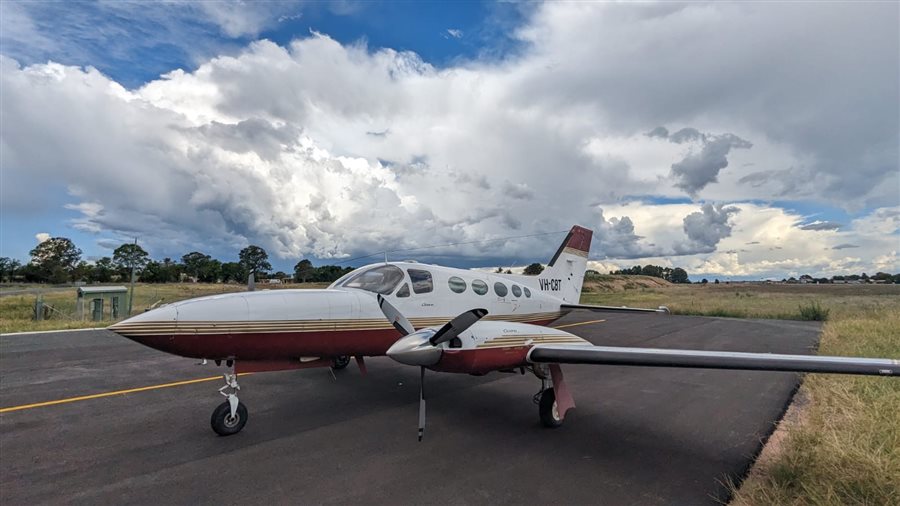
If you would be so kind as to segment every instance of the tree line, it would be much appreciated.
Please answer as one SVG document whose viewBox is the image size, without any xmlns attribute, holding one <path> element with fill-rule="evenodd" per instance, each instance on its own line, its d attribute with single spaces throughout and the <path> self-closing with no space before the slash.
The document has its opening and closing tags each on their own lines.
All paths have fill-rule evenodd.
<svg viewBox="0 0 900 506">
<path fill-rule="evenodd" d="M 105 256 L 91 263 L 82 259 L 82 251 L 70 239 L 63 237 L 53 237 L 41 243 L 30 251 L 31 260 L 24 265 L 17 260 L 0 256 L 0 280 L 58 284 L 82 281 L 92 283 L 125 282 L 130 281 L 133 271 L 136 281 L 151 283 L 190 281 L 204 282 L 245 283 L 252 272 L 256 279 L 277 279 L 283 282 L 292 280 L 298 282 L 331 282 L 354 269 L 335 265 L 313 266 L 309 260 L 301 260 L 295 265 L 294 272 L 290 274 L 281 271 L 273 272 L 267 253 L 262 247 L 251 245 L 240 250 L 237 261 L 222 261 L 200 251 L 189 252 L 177 260 L 167 257 L 160 260 L 151 259 L 149 253 L 136 243 L 122 244 L 114 250 L 111 257 Z"/>
<path fill-rule="evenodd" d="M 643 266 L 637 265 L 630 268 L 612 271 L 609 273 L 612 275 L 640 275 L 661 278 L 673 283 L 690 283 L 689 276 L 687 272 L 682 268 L 678 267 L 672 268 L 648 264 Z"/>
</svg>

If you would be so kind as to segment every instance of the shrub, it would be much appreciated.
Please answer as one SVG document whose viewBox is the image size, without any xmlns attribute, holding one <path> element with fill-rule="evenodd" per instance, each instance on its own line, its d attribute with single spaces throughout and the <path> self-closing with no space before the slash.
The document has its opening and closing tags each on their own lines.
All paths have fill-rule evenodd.
<svg viewBox="0 0 900 506">
<path fill-rule="evenodd" d="M 828 317 L 830 310 L 821 306 L 816 300 L 807 305 L 799 305 L 799 315 L 801 320 L 808 321 L 826 321 Z"/>
</svg>

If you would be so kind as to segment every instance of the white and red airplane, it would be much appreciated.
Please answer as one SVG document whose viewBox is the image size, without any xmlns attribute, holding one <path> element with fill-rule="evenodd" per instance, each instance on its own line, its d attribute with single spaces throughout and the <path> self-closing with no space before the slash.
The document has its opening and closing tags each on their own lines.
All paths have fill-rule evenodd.
<svg viewBox="0 0 900 506">
<path fill-rule="evenodd" d="M 559 364 L 569 363 L 819 372 L 879 375 L 900 375 L 899 360 L 596 346 L 574 334 L 545 326 L 573 309 L 632 311 L 667 313 L 667 309 L 623 308 L 579 305 L 580 296 L 592 235 L 590 230 L 574 225 L 543 273 L 537 276 L 506 275 L 408 262 L 386 262 L 364 266 L 347 274 L 323 290 L 281 290 L 241 292 L 204 297 L 168 304 L 108 327 L 113 332 L 159 350 L 187 357 L 224 361 L 229 368 L 221 392 L 227 399 L 212 413 L 211 426 L 220 436 L 235 434 L 243 428 L 249 416 L 245 405 L 238 400 L 237 374 L 317 367 L 345 368 L 354 356 L 363 374 L 366 370 L 363 357 L 386 355 L 399 362 L 420 367 L 423 384 L 425 368 L 445 372 L 484 374 L 493 371 L 528 370 L 540 379 L 539 414 L 544 426 L 560 426 L 567 410 L 575 406 Z M 424 386 L 420 385 L 419 440 L 425 425 Z"/>
</svg>

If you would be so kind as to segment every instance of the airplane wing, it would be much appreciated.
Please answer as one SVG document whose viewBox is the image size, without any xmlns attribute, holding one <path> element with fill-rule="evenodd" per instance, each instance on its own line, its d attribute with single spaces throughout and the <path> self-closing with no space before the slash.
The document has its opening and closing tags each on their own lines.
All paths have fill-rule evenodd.
<svg viewBox="0 0 900 506">
<path fill-rule="evenodd" d="M 659 313 L 669 313 L 668 308 L 660 305 L 658 309 L 642 308 L 635 308 L 623 306 L 608 306 L 594 305 L 572 304 L 561 304 L 561 310 L 570 310 L 579 309 L 593 311 L 607 311 L 630 312 Z"/>
<path fill-rule="evenodd" d="M 548 345 L 535 345 L 527 354 L 527 360 L 533 363 L 556 363 L 667 367 L 721 369 L 807 372 L 893 376 L 900 375 L 900 360 L 847 357 L 817 356 L 695 350 L 571 345 Z"/>
</svg>

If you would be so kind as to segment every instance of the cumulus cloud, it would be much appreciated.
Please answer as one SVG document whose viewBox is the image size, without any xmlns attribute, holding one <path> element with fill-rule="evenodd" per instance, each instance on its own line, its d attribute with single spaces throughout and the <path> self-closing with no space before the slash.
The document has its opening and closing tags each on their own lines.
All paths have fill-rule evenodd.
<svg viewBox="0 0 900 506">
<path fill-rule="evenodd" d="M 833 250 L 838 250 L 854 248 L 859 248 L 859 246 L 854 244 L 847 243 L 843 243 L 830 248 Z"/>
<path fill-rule="evenodd" d="M 50 239 L 51 237 L 52 236 L 48 233 L 44 232 L 40 232 L 36 234 L 35 233 L 35 238 L 39 244 L 44 242 Z"/>
<path fill-rule="evenodd" d="M 714 251 L 720 240 L 731 235 L 732 227 L 729 223 L 729 218 L 740 211 L 739 207 L 708 203 L 701 206 L 701 211 L 688 214 L 683 220 L 683 229 L 688 240 L 687 242 L 676 246 L 677 251 L 688 251 L 692 253 Z"/>
<path fill-rule="evenodd" d="M 888 104 L 898 96 L 898 48 L 884 40 L 896 40 L 897 5 L 701 4 L 636 5 L 553 3 L 537 6 L 514 36 L 523 44 L 516 56 L 500 61 L 477 60 L 437 69 L 412 52 L 340 43 L 318 32 L 281 47 L 265 40 L 200 63 L 194 71 L 175 70 L 138 88 L 122 86 L 96 70 L 52 63 L 23 66 L 10 58 L 1 58 L 4 123 L 15 127 L 2 129 L 3 209 L 26 209 L 31 203 L 15 196 L 44 191 L 47 180 L 64 186 L 76 202 L 80 230 L 151 238 L 157 251 L 174 254 L 201 247 L 234 250 L 252 241 L 278 255 L 335 257 L 383 250 L 386 244 L 412 246 L 507 236 L 512 228 L 533 231 L 561 230 L 576 222 L 591 226 L 604 241 L 597 254 L 625 258 L 740 248 L 727 244 L 748 213 L 737 213 L 728 206 L 685 206 L 653 217 L 669 228 L 657 227 L 638 206 L 622 206 L 637 196 L 698 196 L 719 202 L 768 199 L 784 189 L 778 175 L 753 177 L 731 168 L 756 165 L 769 172 L 794 168 L 793 192 L 808 201 L 866 208 L 896 206 L 898 117 Z M 772 247 L 792 233 L 830 236 L 797 229 L 803 217 L 775 221 L 783 230 L 757 224 L 769 236 L 740 236 Z M 217 31 L 251 35 L 260 25 L 230 18 L 227 4 L 214 18 Z M 881 251 L 878 239 L 841 236 L 862 229 L 853 223 L 833 238 Z M 864 222 L 866 227 L 882 231 L 893 218 L 887 215 Z M 508 244 L 513 254 L 533 253 L 537 243 Z M 478 257 L 484 250 L 472 246 L 453 253 Z M 821 243 L 821 251 L 840 243 Z M 759 57 L 776 52 L 785 58 Z"/>
</svg>

